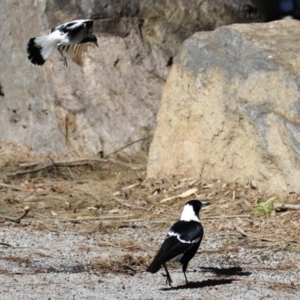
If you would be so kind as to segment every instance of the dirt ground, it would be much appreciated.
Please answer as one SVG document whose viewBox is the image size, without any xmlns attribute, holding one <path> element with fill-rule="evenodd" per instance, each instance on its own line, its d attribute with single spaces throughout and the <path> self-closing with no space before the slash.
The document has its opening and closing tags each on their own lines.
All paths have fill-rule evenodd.
<svg viewBox="0 0 300 300">
<path fill-rule="evenodd" d="M 300 299 L 300 240 L 299 236 L 300 218 L 300 195 L 293 193 L 287 195 L 267 194 L 257 189 L 254 181 L 243 187 L 236 183 L 227 183 L 216 180 L 206 181 L 201 178 L 190 178 L 178 177 L 154 179 L 146 179 L 146 153 L 140 153 L 134 157 L 116 154 L 108 158 L 81 158 L 70 156 L 62 158 L 36 156 L 23 146 L 4 144 L 0 148 L 0 243 L 1 256 L 0 261 L 0 299 L 167 299 L 296 299 Z M 201 218 L 205 231 L 205 237 L 197 254 L 190 263 L 187 275 L 191 284 L 189 288 L 184 287 L 184 278 L 179 266 L 175 264 L 169 267 L 174 284 L 173 289 L 166 285 L 161 273 L 149 274 L 144 271 L 164 238 L 167 230 L 179 217 L 185 202 L 194 198 L 207 200 L 212 204 L 201 211 Z M 14 219 L 24 215 L 25 206 L 30 207 L 27 215 L 18 222 Z"/>
</svg>

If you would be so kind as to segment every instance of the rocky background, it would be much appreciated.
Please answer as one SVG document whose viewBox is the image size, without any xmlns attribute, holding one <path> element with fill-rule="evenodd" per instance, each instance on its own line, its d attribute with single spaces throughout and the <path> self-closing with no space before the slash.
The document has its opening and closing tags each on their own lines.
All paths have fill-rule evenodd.
<svg viewBox="0 0 300 300">
<path fill-rule="evenodd" d="M 162 104 L 158 117 L 158 125 L 150 151 L 148 170 L 148 176 L 159 177 L 176 174 L 200 175 L 204 178 L 219 178 L 226 181 L 253 182 L 262 189 L 272 191 L 299 192 L 300 159 L 299 86 L 299 76 L 300 62 L 297 52 L 300 45 L 297 37 L 300 33 L 298 20 L 282 20 L 276 22 L 246 25 L 237 24 L 216 29 L 213 33 L 197 33 L 185 41 L 176 59 L 164 89 Z"/>
<path fill-rule="evenodd" d="M 266 24 L 244 24 L 261 21 L 260 16 L 251 1 L 229 0 L 193 0 L 189 1 L 137 0 L 50 1 L 35 0 L 24 3 L 20 1 L 5 1 L 0 4 L 0 14 L 3 21 L 0 31 L 5 42 L 1 43 L 0 76 L 1 97 L 0 141 L 23 144 L 39 154 L 65 155 L 81 157 L 98 155 L 106 157 L 115 151 L 127 145 L 124 151 L 130 154 L 148 150 L 153 137 L 148 166 L 148 177 L 157 177 L 181 174 L 188 176 L 202 175 L 206 178 L 220 178 L 245 184 L 250 183 L 263 189 L 300 192 L 297 177 L 300 171 L 299 156 L 299 109 L 298 80 L 299 61 L 297 57 L 298 41 L 298 21 L 280 21 Z M 59 53 L 55 50 L 42 68 L 35 68 L 27 61 L 26 42 L 31 37 L 46 34 L 50 28 L 67 21 L 82 18 L 93 18 L 100 48 L 86 44 L 82 52 L 72 54 L 67 69 L 59 60 Z M 229 27 L 216 28 L 234 23 L 245 23 Z M 158 125 L 155 119 L 159 110 Z"/>
<path fill-rule="evenodd" d="M 125 149 L 129 152 L 148 149 L 156 124 L 156 115 L 160 106 L 162 90 L 174 57 L 183 41 L 199 30 L 211 30 L 222 25 L 250 20 L 256 17 L 247 5 L 248 1 L 230 0 L 222 1 L 146 1 L 130 0 L 56 1 L 31 0 L 33 1 L 1 1 L 0 6 L 0 14 L 2 21 L 0 32 L 2 36 L 0 66 L 1 103 L 0 136 L 1 141 L 25 144 L 38 153 L 90 155 L 103 151 L 105 155 L 133 141 L 150 137 L 151 138 Z M 58 50 L 53 52 L 45 65 L 39 69 L 29 64 L 26 52 L 26 42 L 31 37 L 47 34 L 50 28 L 70 20 L 91 17 L 95 19 L 95 30 L 100 48 L 90 45 L 76 63 L 69 59 L 69 67 L 65 68 L 58 60 L 59 56 Z"/>
</svg>

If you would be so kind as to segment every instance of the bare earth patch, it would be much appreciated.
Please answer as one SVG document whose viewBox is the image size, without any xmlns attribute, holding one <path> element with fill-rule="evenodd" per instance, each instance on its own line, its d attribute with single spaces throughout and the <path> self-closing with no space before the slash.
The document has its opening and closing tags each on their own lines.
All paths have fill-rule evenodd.
<svg viewBox="0 0 300 300">
<path fill-rule="evenodd" d="M 182 299 L 300 299 L 300 240 L 299 236 L 300 216 L 300 195 L 293 193 L 288 195 L 266 194 L 256 188 L 255 181 L 246 186 L 216 181 L 207 182 L 201 178 L 163 178 L 158 180 L 146 179 L 145 165 L 147 155 L 142 153 L 134 157 L 116 155 L 105 159 L 98 157 L 89 158 L 63 157 L 37 157 L 24 147 L 3 144 L 0 148 L 0 228 L 0 256 L 1 299 L 161 299 L 165 298 Z M 166 285 L 162 270 L 155 275 L 143 272 L 163 240 L 167 230 L 179 217 L 184 203 L 193 198 L 209 200 L 212 204 L 201 211 L 201 218 L 206 234 L 199 251 L 188 267 L 187 275 L 191 285 L 188 289 L 184 285 L 184 277 L 178 265 L 171 265 L 170 270 L 174 285 L 173 289 Z M 28 214 L 17 223 L 5 219 L 22 215 L 25 206 L 31 206 Z"/>
</svg>

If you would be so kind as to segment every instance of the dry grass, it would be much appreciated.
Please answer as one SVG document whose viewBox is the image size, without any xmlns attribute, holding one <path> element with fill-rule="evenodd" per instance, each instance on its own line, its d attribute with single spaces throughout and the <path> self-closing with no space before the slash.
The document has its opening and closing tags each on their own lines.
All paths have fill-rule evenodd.
<svg viewBox="0 0 300 300">
<path fill-rule="evenodd" d="M 296 194 L 280 195 L 270 195 L 258 190 L 251 184 L 243 186 L 233 183 L 228 183 L 217 181 L 206 181 L 200 178 L 185 178 L 180 176 L 158 180 L 146 179 L 146 153 L 140 153 L 137 157 L 116 156 L 105 161 L 89 160 L 84 164 L 80 165 L 72 164 L 76 159 L 68 157 L 62 159 L 69 163 L 65 165 L 55 165 L 56 157 L 37 157 L 25 148 L 16 148 L 12 144 L 0 147 L 0 178 L 2 178 L 0 208 L 0 214 L 17 215 L 22 212 L 25 205 L 30 205 L 31 210 L 27 218 L 38 220 L 41 230 L 61 230 L 51 224 L 52 220 L 60 221 L 63 227 L 75 222 L 85 222 L 86 233 L 95 229 L 94 221 L 99 220 L 102 231 L 107 227 L 133 226 L 140 221 L 146 221 L 158 227 L 166 228 L 179 218 L 184 203 L 193 198 L 209 200 L 212 204 L 204 209 L 201 215 L 206 229 L 215 232 L 216 236 L 230 244 L 267 247 L 300 251 L 299 229 L 300 225 L 300 210 L 277 212 L 270 206 L 264 215 L 257 217 L 252 211 L 258 203 L 262 203 L 273 197 L 272 203 L 281 202 L 292 204 L 300 204 L 300 195 Z M 34 165 L 20 168 L 20 163 L 39 162 L 38 166 Z M 43 165 L 48 167 L 39 171 L 30 172 Z M 29 172 L 19 175 L 10 175 L 25 170 Z M 22 160 L 26 156 L 26 161 Z"/>
</svg>

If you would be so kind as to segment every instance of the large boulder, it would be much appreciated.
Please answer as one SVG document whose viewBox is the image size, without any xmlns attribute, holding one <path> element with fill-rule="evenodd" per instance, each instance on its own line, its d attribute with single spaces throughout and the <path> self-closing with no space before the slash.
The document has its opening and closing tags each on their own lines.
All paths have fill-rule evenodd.
<svg viewBox="0 0 300 300">
<path fill-rule="evenodd" d="M 90 155 L 102 151 L 106 155 L 125 145 L 152 135 L 156 124 L 156 115 L 159 108 L 163 85 L 172 64 L 172 59 L 183 40 L 198 30 L 215 28 L 217 26 L 239 21 L 248 21 L 255 17 L 237 3 L 247 4 L 250 0 L 218 0 L 219 5 L 211 5 L 209 0 L 172 1 L 162 0 L 110 0 L 77 1 L 73 0 L 49 0 L 45 1 L 0 1 L 0 15 L 2 22 L 0 33 L 2 39 L 0 63 L 0 142 L 11 142 L 25 144 L 38 153 Z M 36 68 L 30 65 L 26 52 L 26 42 L 31 37 L 47 34 L 50 28 L 67 21 L 89 17 L 94 17 L 95 30 L 100 48 L 91 45 L 74 63 L 70 58 L 67 69 L 58 59 L 60 54 L 54 49 L 43 68 Z M 136 143 L 127 151 L 135 151 L 148 148 L 148 144 Z"/>
<path fill-rule="evenodd" d="M 181 174 L 187 176 L 200 176 L 207 179 L 220 179 L 227 182 L 236 181 L 243 183 L 256 182 L 257 187 L 270 191 L 291 191 L 300 192 L 300 74 L 300 61 L 298 53 L 300 48 L 300 27 L 298 21 L 284 20 L 270 23 L 242 24 L 218 28 L 214 31 L 197 33 L 185 41 L 176 59 L 164 88 L 161 108 L 158 114 L 158 124 L 150 150 L 148 169 L 148 177 L 163 177 L 175 174 Z"/>
</svg>

